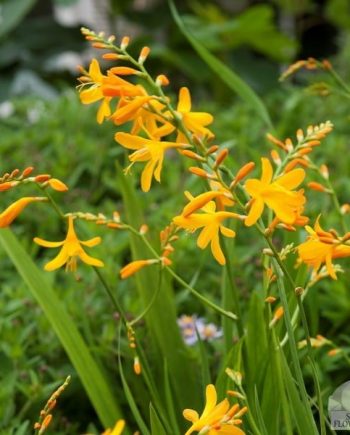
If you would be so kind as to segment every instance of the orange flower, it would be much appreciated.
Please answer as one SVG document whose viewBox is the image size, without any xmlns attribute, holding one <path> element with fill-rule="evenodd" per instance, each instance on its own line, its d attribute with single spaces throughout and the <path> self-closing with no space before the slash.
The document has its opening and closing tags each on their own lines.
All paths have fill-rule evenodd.
<svg viewBox="0 0 350 435">
<path fill-rule="evenodd" d="M 23 197 L 12 204 L 0 214 L 0 228 L 3 228 L 9 226 L 13 221 L 22 211 L 27 205 L 33 202 L 41 201 L 45 201 L 48 200 L 44 197 Z"/>
<path fill-rule="evenodd" d="M 201 416 L 195 410 L 189 409 L 184 409 L 183 414 L 184 418 L 192 423 L 192 425 L 187 431 L 185 435 L 190 435 L 195 431 L 201 433 L 211 435 L 244 435 L 245 433 L 235 425 L 238 423 L 234 420 L 235 415 L 238 418 L 239 405 L 230 406 L 228 399 L 225 399 L 217 404 L 217 393 L 214 385 L 210 384 L 206 388 L 206 404 Z M 241 415 L 246 411 L 243 408 L 239 413 Z"/>
<path fill-rule="evenodd" d="M 220 233 L 227 237 L 235 237 L 236 232 L 222 225 L 222 221 L 228 218 L 239 218 L 240 216 L 234 213 L 226 211 L 216 211 L 216 205 L 214 201 L 212 201 L 213 198 L 223 196 L 223 192 L 217 191 L 215 192 L 207 192 L 194 198 L 189 193 L 190 202 L 185 207 L 182 212 L 182 214 L 173 218 L 173 222 L 178 226 L 193 232 L 199 228 L 203 228 L 197 240 L 197 246 L 202 249 L 205 249 L 211 242 L 211 250 L 214 257 L 221 265 L 225 265 L 226 261 L 219 242 L 219 233 Z M 193 213 L 200 208 L 204 213 Z"/>
<path fill-rule="evenodd" d="M 164 157 L 165 151 L 170 148 L 179 148 L 183 146 L 182 144 L 178 144 L 171 142 L 163 142 L 152 139 L 147 139 L 126 133 L 117 132 L 114 139 L 126 148 L 134 150 L 136 151 L 129 156 L 129 160 L 134 164 L 136 162 L 147 162 L 147 163 L 142 173 L 141 180 L 141 187 L 144 192 L 148 192 L 151 186 L 152 178 L 153 176 L 159 183 Z"/>
<path fill-rule="evenodd" d="M 179 99 L 177 108 L 177 112 L 186 128 L 191 132 L 197 134 L 201 136 L 206 136 L 210 138 L 214 136 L 210 130 L 205 127 L 213 122 L 213 117 L 211 114 L 203 112 L 191 112 L 191 98 L 190 93 L 188 88 L 182 87 L 179 92 Z M 179 132 L 177 138 L 176 142 L 182 142 L 186 143 L 187 140 L 183 133 Z"/>
<path fill-rule="evenodd" d="M 245 221 L 246 226 L 253 226 L 261 216 L 263 212 L 265 204 L 276 213 L 277 218 L 282 222 L 286 224 L 293 224 L 300 215 L 306 200 L 302 190 L 296 192 L 292 190 L 298 186 L 303 180 L 305 176 L 305 172 L 302 168 L 295 169 L 283 175 L 272 181 L 273 171 L 270 161 L 266 158 L 262 158 L 262 175 L 260 180 L 256 179 L 248 179 L 245 184 L 245 189 L 253 199 L 249 213 Z"/>
<path fill-rule="evenodd" d="M 86 241 L 81 241 L 78 239 L 74 229 L 73 217 L 69 215 L 68 222 L 68 231 L 65 240 L 57 242 L 50 242 L 37 237 L 34 238 L 34 242 L 41 246 L 49 248 L 54 248 L 62 246 L 62 247 L 59 253 L 55 258 L 45 265 L 44 269 L 47 271 L 52 271 L 59 268 L 66 263 L 66 270 L 75 271 L 77 266 L 77 257 L 81 259 L 85 263 L 95 267 L 102 267 L 104 266 L 103 262 L 90 256 L 83 250 L 82 245 L 90 247 L 95 246 L 101 242 L 101 237 L 96 237 Z"/>
<path fill-rule="evenodd" d="M 314 229 L 308 226 L 305 227 L 309 235 L 308 240 L 298 246 L 298 250 L 299 260 L 312 268 L 314 273 L 317 273 L 323 263 L 326 265 L 326 269 L 328 273 L 333 279 L 337 280 L 336 272 L 332 263 L 332 259 L 337 258 L 350 257 L 350 246 L 342 243 L 341 239 L 333 232 L 328 232 L 323 230 L 319 223 L 319 216 L 315 224 Z"/>
<path fill-rule="evenodd" d="M 102 99 L 103 100 L 98 110 L 97 115 L 97 122 L 101 124 L 105 118 L 111 115 L 110 105 L 111 97 L 105 97 L 102 90 L 102 86 L 103 82 L 107 77 L 101 73 L 100 67 L 98 62 L 96 59 L 92 59 L 86 79 L 90 80 L 89 84 L 92 85 L 87 89 L 83 89 L 80 93 L 80 99 L 83 104 L 89 104 L 93 103 Z"/>
</svg>

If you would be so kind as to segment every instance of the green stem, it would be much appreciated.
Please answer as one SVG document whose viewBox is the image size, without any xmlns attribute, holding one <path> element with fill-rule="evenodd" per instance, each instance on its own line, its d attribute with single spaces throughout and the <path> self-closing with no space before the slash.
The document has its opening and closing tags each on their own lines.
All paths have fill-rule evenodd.
<svg viewBox="0 0 350 435">
<path fill-rule="evenodd" d="M 177 281 L 191 292 L 195 296 L 204 303 L 219 313 L 233 320 L 237 320 L 237 316 L 233 313 L 223 309 L 219 306 L 212 302 L 191 286 L 178 275 L 177 275 L 175 271 L 168 266 L 163 266 Z M 162 259 L 144 235 L 131 226 L 124 223 L 123 227 L 139 237 L 140 237 L 155 258 L 162 262 Z"/>
<path fill-rule="evenodd" d="M 129 326 L 132 326 L 139 322 L 149 311 L 153 305 L 160 291 L 162 280 L 163 273 L 161 272 L 163 271 L 161 266 L 160 265 L 159 271 L 159 275 L 158 284 L 156 290 L 153 294 L 151 299 L 149 303 L 141 313 L 134 319 L 130 322 L 129 321 Z"/>
<path fill-rule="evenodd" d="M 241 338 L 244 334 L 244 331 L 242 321 L 240 306 L 238 295 L 238 290 L 234 282 L 234 277 L 232 265 L 226 244 L 225 240 L 221 237 L 220 241 L 226 262 L 225 266 L 227 274 L 227 278 L 230 286 L 234 304 L 234 309 L 237 314 L 238 318 L 237 325 L 239 335 Z"/>
<path fill-rule="evenodd" d="M 275 270 L 277 278 L 277 283 L 280 297 L 284 311 L 285 325 L 288 333 L 291 355 L 299 388 L 301 394 L 301 398 L 306 410 L 310 410 L 310 414 L 312 414 L 311 411 L 307 393 L 302 373 L 298 355 L 297 351 L 297 347 L 292 326 L 290 313 L 285 289 L 283 279 L 284 270 L 280 266 L 280 260 L 274 257 L 273 263 L 274 261 Z M 315 429 L 315 433 L 317 433 L 316 428 Z"/>
</svg>

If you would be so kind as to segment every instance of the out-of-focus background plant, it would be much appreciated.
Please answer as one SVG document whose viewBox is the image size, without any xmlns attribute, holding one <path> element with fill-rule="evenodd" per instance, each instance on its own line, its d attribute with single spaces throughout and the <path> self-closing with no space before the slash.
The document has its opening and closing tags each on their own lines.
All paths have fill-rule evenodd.
<svg viewBox="0 0 350 435">
<path fill-rule="evenodd" d="M 178 29 L 164 0 L 0 0 L 0 157 L 2 171 L 34 165 L 40 173 L 53 174 L 71 187 L 63 201 L 74 202 L 76 210 L 111 213 L 122 206 L 117 187 L 116 160 L 125 166 L 126 158 L 112 140 L 114 131 L 110 125 L 98 126 L 95 121 L 95 108 L 81 106 L 75 90 L 78 63 L 86 66 L 94 54 L 81 38 L 79 29 L 82 25 L 117 36 L 130 35 L 135 53 L 145 44 L 152 48 L 148 69 L 155 74 L 166 73 L 171 80 L 173 92 L 183 85 L 190 86 L 196 107 L 215 114 L 215 137 L 232 151 L 233 164 L 239 166 L 244 159 L 255 160 L 270 148 L 263 139 L 265 127 L 248 105 L 240 100 L 197 55 Z M 175 2 L 183 18 L 186 28 L 258 93 L 267 105 L 279 137 L 291 135 L 297 128 L 331 119 L 336 127 L 319 156 L 336 176 L 333 181 L 343 203 L 349 201 L 349 113 L 347 100 L 323 85 L 325 79 L 323 72 L 305 71 L 281 84 L 278 79 L 284 67 L 298 58 L 329 58 L 343 77 L 350 76 L 350 16 L 348 0 L 260 1 L 182 1 Z M 26 434 L 46 398 L 58 384 L 57 380 L 72 374 L 73 382 L 62 398 L 63 415 L 56 419 L 55 434 L 81 433 L 98 427 L 92 408 L 57 338 L 5 254 L 0 250 L 1 271 L 0 324 L 0 434 Z M 108 371 L 117 370 L 116 349 L 116 325 L 110 322 L 111 313 L 108 303 L 95 289 L 96 279 L 92 272 L 85 271 L 81 281 L 83 294 L 65 287 L 65 278 L 60 278 L 61 297 L 94 353 L 103 361 Z M 320 333 L 349 347 L 350 294 L 342 279 L 332 285 L 332 294 L 327 291 L 327 282 L 320 283 L 317 293 L 309 294 L 308 310 L 313 335 Z M 177 194 L 183 175 L 183 163 L 174 160 L 161 187 L 140 198 L 147 205 L 148 221 L 155 227 L 165 225 L 183 200 Z M 30 239 L 40 231 L 48 239 L 55 239 L 59 223 L 48 215 L 44 218 L 33 209 L 20 218 L 13 229 L 31 254 L 39 252 Z M 247 303 L 255 280 L 255 264 L 259 264 L 260 258 L 250 258 L 255 251 L 254 240 L 245 235 L 237 240 L 237 268 L 244 266 L 236 284 L 246 286 L 241 291 Z M 117 272 L 128 257 L 127 236 L 121 233 L 116 244 L 113 233 L 103 235 L 108 269 Z M 322 374 L 334 388 L 347 379 L 348 367 L 342 359 L 321 358 Z M 184 277 L 190 281 L 194 270 L 205 263 L 205 256 L 187 255 L 185 263 L 180 251 L 193 249 L 193 245 L 182 240 L 176 259 Z M 177 293 L 178 313 L 205 315 L 205 310 L 182 291 Z M 119 283 L 119 293 L 124 305 L 132 311 L 138 304 L 125 283 Z M 209 293 L 216 286 L 218 269 L 214 264 L 201 288 Z M 318 213 L 330 206 L 315 193 L 309 193 L 309 199 Z M 336 222 L 335 215 L 329 212 L 328 223 Z M 140 386 L 138 402 L 142 404 L 143 391 Z M 215 342 L 211 354 L 215 365 Z"/>
</svg>

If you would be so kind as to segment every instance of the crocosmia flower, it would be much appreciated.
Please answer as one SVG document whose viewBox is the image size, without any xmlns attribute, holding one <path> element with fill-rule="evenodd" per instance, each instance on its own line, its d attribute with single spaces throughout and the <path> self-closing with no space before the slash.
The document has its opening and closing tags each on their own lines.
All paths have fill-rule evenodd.
<svg viewBox="0 0 350 435">
<path fill-rule="evenodd" d="M 171 148 L 179 148 L 183 147 L 183 144 L 142 138 L 138 136 L 129 134 L 128 133 L 118 132 L 115 136 L 115 140 L 120 143 L 124 147 L 129 149 L 136 150 L 129 156 L 129 160 L 133 163 L 138 162 L 147 162 L 141 176 L 141 187 L 144 192 L 148 192 L 151 186 L 153 176 L 159 183 L 165 152 Z"/>
<path fill-rule="evenodd" d="M 225 265 L 226 261 L 220 245 L 220 233 L 226 237 L 235 237 L 235 232 L 231 229 L 226 227 L 221 223 L 228 218 L 240 218 L 236 213 L 225 211 L 216 211 L 216 204 L 212 199 L 223 195 L 223 192 L 216 192 L 207 192 L 194 198 L 189 194 L 190 201 L 183 210 L 182 214 L 173 218 L 173 222 L 178 226 L 192 232 L 200 228 L 202 228 L 197 241 L 197 246 L 202 249 L 205 249 L 208 245 L 210 243 L 213 256 L 221 265 Z M 201 213 L 193 213 L 200 208 Z"/>
<path fill-rule="evenodd" d="M 252 202 L 250 210 L 245 222 L 246 227 L 254 225 L 261 216 L 264 210 L 265 204 L 274 211 L 278 219 L 282 222 L 289 225 L 293 224 L 300 215 L 306 200 L 303 190 L 296 191 L 292 190 L 299 186 L 305 177 L 305 171 L 300 168 L 295 169 L 273 180 L 273 170 L 270 161 L 266 158 L 262 158 L 262 174 L 260 179 L 250 179 L 245 182 L 245 189 L 252 198 Z"/>
<path fill-rule="evenodd" d="M 350 257 L 350 245 L 346 244 L 347 242 L 344 238 L 340 238 L 333 230 L 332 232 L 323 230 L 319 223 L 319 218 L 318 218 L 313 229 L 307 225 L 305 228 L 309 235 L 308 240 L 298 246 L 297 251 L 298 249 L 299 260 L 312 268 L 314 273 L 317 273 L 321 266 L 321 265 L 325 264 L 327 272 L 333 279 L 337 279 L 335 269 L 332 262 L 332 259 L 346 257 Z"/>
<path fill-rule="evenodd" d="M 101 261 L 88 255 L 84 250 L 82 246 L 92 247 L 95 246 L 101 242 L 101 238 L 97 237 L 84 241 L 79 240 L 75 232 L 73 221 L 73 217 L 69 215 L 68 222 L 68 229 L 66 238 L 62 241 L 54 242 L 47 241 L 37 237 L 34 238 L 34 242 L 43 247 L 52 248 L 61 247 L 59 254 L 51 261 L 45 265 L 44 269 L 47 271 L 52 271 L 59 268 L 65 264 L 66 264 L 66 270 L 75 271 L 77 266 L 77 258 L 81 259 L 84 263 L 97 267 L 103 267 L 104 263 Z"/>
<path fill-rule="evenodd" d="M 118 420 L 116 424 L 113 429 L 108 429 L 105 431 L 104 431 L 102 435 L 121 435 L 124 429 L 125 425 L 125 421 L 123 420 Z"/>
<path fill-rule="evenodd" d="M 195 432 L 210 435 L 246 435 L 237 425 L 241 421 L 237 419 L 247 410 L 245 409 L 239 410 L 239 406 L 238 404 L 230 406 L 228 399 L 225 399 L 217 404 L 217 393 L 214 385 L 211 384 L 206 387 L 206 405 L 200 417 L 197 411 L 190 409 L 184 409 L 183 414 L 184 418 L 192 422 L 192 426 L 187 431 L 184 435 L 189 435 Z"/>
</svg>

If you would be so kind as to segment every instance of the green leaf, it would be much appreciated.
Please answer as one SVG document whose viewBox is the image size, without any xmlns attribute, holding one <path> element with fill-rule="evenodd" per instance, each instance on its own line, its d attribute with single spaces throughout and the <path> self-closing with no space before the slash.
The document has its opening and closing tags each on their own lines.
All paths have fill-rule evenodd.
<svg viewBox="0 0 350 435">
<path fill-rule="evenodd" d="M 0 38 L 6 34 L 19 24 L 24 17 L 30 10 L 36 2 L 36 0 L 6 0 L 0 3 Z"/>
<path fill-rule="evenodd" d="M 186 407 L 186 403 L 192 403 L 194 407 L 199 404 L 200 389 L 197 374 L 196 362 L 183 342 L 177 323 L 176 306 L 172 287 L 168 278 L 163 277 L 161 289 L 152 306 L 145 317 L 148 328 L 160 351 L 159 357 L 155 359 L 154 369 L 161 375 L 163 368 L 164 357 L 166 357 L 173 389 L 175 393 L 177 405 L 182 409 Z M 117 167 L 119 176 L 118 181 L 124 204 L 126 221 L 134 228 L 139 228 L 144 222 L 140 201 L 130 181 L 126 177 L 120 167 Z M 148 305 L 155 290 L 154 286 L 158 280 L 156 267 L 148 267 L 134 275 L 138 293 L 144 308 Z M 131 234 L 130 241 L 133 259 L 141 259 L 150 258 L 152 254 L 141 239 Z"/>
<path fill-rule="evenodd" d="M 151 431 L 152 435 L 167 435 L 163 426 L 151 402 L 150 405 L 150 415 L 151 427 Z"/>
<path fill-rule="evenodd" d="M 14 234 L 9 229 L 5 228 L 0 230 L 0 242 L 15 266 L 17 270 L 28 287 L 32 295 L 37 301 L 51 325 L 72 363 L 99 417 L 102 424 L 106 427 L 112 427 L 117 419 L 122 415 L 119 408 L 110 386 L 103 373 L 91 354 L 77 328 L 61 302 L 54 291 L 48 284 L 44 275 L 36 266 L 22 247 Z"/>
<path fill-rule="evenodd" d="M 118 351 L 118 363 L 120 375 L 125 395 L 133 415 L 137 424 L 143 435 L 150 435 L 149 429 L 144 421 L 135 401 L 131 390 L 124 375 L 124 373 L 120 355 L 121 327 L 119 329 L 119 337 L 118 344 L 119 342 Z"/>
<path fill-rule="evenodd" d="M 208 65 L 225 83 L 254 109 L 259 117 L 261 118 L 269 129 L 273 129 L 272 124 L 268 111 L 262 101 L 258 96 L 234 71 L 230 69 L 206 49 L 185 27 L 172 0 L 168 0 L 172 14 L 176 23 L 181 31 L 191 44 L 196 51 Z"/>
</svg>

